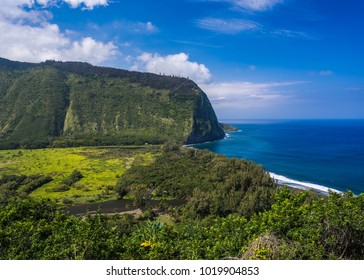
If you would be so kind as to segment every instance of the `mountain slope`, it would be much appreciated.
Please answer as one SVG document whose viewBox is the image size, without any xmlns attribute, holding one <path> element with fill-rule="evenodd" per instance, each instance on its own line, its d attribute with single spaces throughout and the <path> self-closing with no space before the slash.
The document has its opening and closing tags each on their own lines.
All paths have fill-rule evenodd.
<svg viewBox="0 0 364 280">
<path fill-rule="evenodd" d="M 149 73 L 134 72 L 111 68 L 93 66 L 87 63 L 49 61 L 39 64 L 16 62 L 0 58 L 0 148 L 56 146 L 162 143 L 171 139 L 188 144 L 220 139 L 224 137 L 224 132 L 206 95 L 193 81 L 183 78 L 162 76 Z"/>
</svg>

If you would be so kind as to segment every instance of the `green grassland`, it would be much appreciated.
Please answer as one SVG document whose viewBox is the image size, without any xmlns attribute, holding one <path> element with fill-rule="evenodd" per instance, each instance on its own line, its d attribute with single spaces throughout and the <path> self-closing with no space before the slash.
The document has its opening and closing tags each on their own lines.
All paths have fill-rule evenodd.
<svg viewBox="0 0 364 280">
<path fill-rule="evenodd" d="M 110 147 L 89 147 L 67 148 L 56 148 L 29 150 L 6 150 L 0 151 L 0 177 L 4 175 L 35 175 L 39 174 L 52 177 L 52 181 L 34 190 L 30 195 L 31 197 L 47 198 L 60 203 L 88 203 L 117 198 L 114 189 L 118 179 L 126 170 L 133 165 L 147 165 L 153 162 L 156 154 L 159 153 L 159 146 L 146 146 Z M 78 170 L 83 176 L 79 181 L 75 183 L 67 190 L 60 189 L 64 181 L 71 175 L 74 170 Z"/>
</svg>

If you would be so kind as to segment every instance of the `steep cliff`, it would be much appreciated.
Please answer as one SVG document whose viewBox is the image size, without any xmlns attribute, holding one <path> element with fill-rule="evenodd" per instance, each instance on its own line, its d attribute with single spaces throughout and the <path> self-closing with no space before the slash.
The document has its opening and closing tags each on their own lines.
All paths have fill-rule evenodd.
<svg viewBox="0 0 364 280">
<path fill-rule="evenodd" d="M 206 95 L 194 82 L 188 79 L 102 67 L 96 67 L 86 63 L 49 61 L 39 64 L 24 63 L 0 59 L 0 148 L 27 147 L 83 145 L 104 145 L 162 143 L 172 139 L 189 144 L 220 139 L 224 137 L 224 132 Z"/>
<path fill-rule="evenodd" d="M 192 130 L 187 139 L 186 143 L 189 144 L 206 142 L 224 138 L 225 134 L 221 125 L 218 121 L 216 115 L 212 106 L 208 98 L 205 93 L 201 91 L 196 101 L 193 116 L 193 123 Z"/>
</svg>

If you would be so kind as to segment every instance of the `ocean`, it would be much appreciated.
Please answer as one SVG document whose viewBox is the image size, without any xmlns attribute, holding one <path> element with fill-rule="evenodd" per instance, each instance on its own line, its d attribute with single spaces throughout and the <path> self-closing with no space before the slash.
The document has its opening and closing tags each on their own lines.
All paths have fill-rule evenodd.
<svg viewBox="0 0 364 280">
<path fill-rule="evenodd" d="M 315 189 L 321 192 L 326 192 L 330 189 L 343 192 L 350 190 L 356 194 L 364 192 L 364 120 L 256 120 L 252 121 L 236 120 L 224 121 L 236 127 L 239 131 L 228 133 L 225 139 L 192 146 L 201 149 L 207 149 L 226 156 L 250 160 L 262 165 L 278 182 L 295 188 L 308 189 Z"/>
</svg>

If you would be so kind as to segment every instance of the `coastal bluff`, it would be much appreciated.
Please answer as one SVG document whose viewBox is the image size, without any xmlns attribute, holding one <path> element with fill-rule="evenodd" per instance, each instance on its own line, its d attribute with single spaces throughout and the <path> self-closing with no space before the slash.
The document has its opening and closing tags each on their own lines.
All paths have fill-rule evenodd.
<svg viewBox="0 0 364 280">
<path fill-rule="evenodd" d="M 160 144 L 173 140 L 186 144 L 200 143 L 224 138 L 225 133 L 206 94 L 191 79 L 96 66 L 82 62 L 47 61 L 40 63 L 25 63 L 0 58 L 0 149 L 20 148 L 61 147 L 87 145 L 125 145 Z"/>
</svg>

